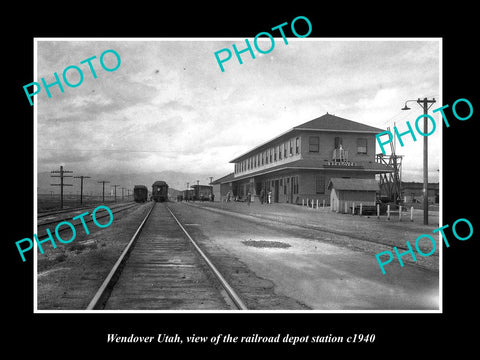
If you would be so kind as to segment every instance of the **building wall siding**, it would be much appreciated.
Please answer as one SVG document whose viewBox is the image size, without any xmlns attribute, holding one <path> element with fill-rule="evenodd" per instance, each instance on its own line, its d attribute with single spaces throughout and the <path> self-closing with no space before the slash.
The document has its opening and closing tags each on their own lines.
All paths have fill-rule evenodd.
<svg viewBox="0 0 480 360">
<path fill-rule="evenodd" d="M 355 203 L 355 206 L 360 205 L 360 203 L 364 205 L 375 205 L 376 201 L 376 191 L 355 191 L 337 190 L 333 188 L 331 192 L 331 197 L 330 202 L 332 211 L 343 213 L 345 212 L 345 203 L 347 206 L 347 212 L 351 212 L 351 208 Z"/>
<path fill-rule="evenodd" d="M 339 137 L 342 138 L 342 145 L 344 150 L 347 150 L 349 155 L 348 160 L 353 162 L 364 161 L 375 161 L 375 135 L 370 134 L 358 133 L 326 132 L 322 132 L 305 132 L 301 134 L 301 140 L 302 146 L 301 151 L 303 159 L 315 159 L 331 161 L 332 159 L 333 151 L 335 148 L 335 137 Z M 310 152 L 309 149 L 309 136 L 318 136 L 320 141 L 318 153 Z M 362 138 L 367 140 L 367 154 L 357 154 L 357 139 Z"/>
<path fill-rule="evenodd" d="M 375 174 L 371 173 L 365 173 L 357 171 L 304 171 L 299 174 L 299 202 L 301 203 L 303 198 L 306 202 L 307 199 L 316 201 L 318 198 L 319 203 L 325 201 L 326 205 L 330 203 L 330 190 L 326 189 L 331 178 L 345 177 L 367 179 L 375 179 Z M 325 189 L 323 194 L 317 194 L 316 183 L 316 176 L 324 176 L 324 185 Z"/>
</svg>

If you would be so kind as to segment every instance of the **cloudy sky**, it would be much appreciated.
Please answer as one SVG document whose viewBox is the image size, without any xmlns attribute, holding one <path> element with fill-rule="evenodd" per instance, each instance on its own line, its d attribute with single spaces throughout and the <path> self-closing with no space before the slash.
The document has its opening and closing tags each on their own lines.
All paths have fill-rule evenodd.
<svg viewBox="0 0 480 360">
<path fill-rule="evenodd" d="M 286 46 L 281 38 L 275 38 L 275 48 L 267 55 L 256 54 L 253 60 L 247 52 L 242 55 L 244 63 L 240 65 L 234 55 L 224 66 L 226 72 L 221 72 L 213 52 L 236 45 L 240 49 L 244 48 L 244 38 L 224 39 L 144 39 L 64 40 L 37 39 L 37 82 L 43 77 L 48 84 L 54 81 L 53 73 L 57 72 L 61 79 L 64 67 L 75 64 L 83 70 L 84 80 L 78 87 L 72 88 L 64 85 L 64 94 L 55 86 L 50 89 L 52 97 L 48 98 L 44 89 L 35 97 L 37 116 L 37 172 L 50 171 L 62 164 L 78 173 L 113 173 L 126 174 L 159 171 L 172 171 L 206 173 L 216 178 L 233 171 L 231 159 L 291 128 L 328 113 L 384 129 L 396 124 L 400 131 L 405 131 L 407 119 L 412 125 L 423 109 L 415 103 L 410 103 L 411 111 L 400 111 L 406 100 L 434 96 L 438 101 L 429 111 L 441 106 L 440 61 L 440 42 L 436 39 L 382 40 L 291 38 Z M 397 145 L 397 153 L 405 155 L 403 165 L 403 181 L 422 181 L 423 137 L 417 136 L 417 142 L 406 136 L 404 148 Z M 438 125 L 436 132 L 429 137 L 429 181 L 438 181 L 439 162 L 441 158 L 441 133 Z M 116 71 L 108 72 L 100 67 L 99 56 L 107 49 L 114 49 L 121 56 L 121 65 Z M 79 62 L 95 55 L 92 64 L 98 77 L 94 79 L 87 65 Z M 113 67 L 117 61 L 110 52 L 104 57 L 106 66 Z M 69 70 L 68 79 L 72 84 L 80 81 L 75 70 Z M 266 50 L 270 44 L 268 40 L 260 46 Z M 434 117 L 440 123 L 438 112 Z"/>
</svg>

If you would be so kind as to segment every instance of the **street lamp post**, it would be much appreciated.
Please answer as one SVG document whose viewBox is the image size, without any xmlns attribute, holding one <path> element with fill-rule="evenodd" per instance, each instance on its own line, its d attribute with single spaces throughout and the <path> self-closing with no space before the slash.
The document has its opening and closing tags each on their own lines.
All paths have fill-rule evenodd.
<svg viewBox="0 0 480 360">
<path fill-rule="evenodd" d="M 424 136 L 423 139 L 424 143 L 423 161 L 423 195 L 424 221 L 424 225 L 428 225 L 428 140 L 428 136 Z M 415 101 L 423 108 L 424 112 L 424 126 L 423 133 L 428 135 L 428 124 L 427 119 L 428 109 L 436 102 L 435 98 L 429 100 L 426 98 L 422 99 L 418 98 L 417 100 L 406 100 L 405 105 L 401 110 L 411 110 L 407 105 L 408 102 Z"/>
</svg>

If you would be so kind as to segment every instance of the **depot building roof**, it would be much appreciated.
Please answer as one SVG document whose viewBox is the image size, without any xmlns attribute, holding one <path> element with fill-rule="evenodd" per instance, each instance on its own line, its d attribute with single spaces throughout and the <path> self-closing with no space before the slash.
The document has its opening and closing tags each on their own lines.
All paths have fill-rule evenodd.
<svg viewBox="0 0 480 360">
<path fill-rule="evenodd" d="M 319 132 L 343 132 L 354 133 L 377 134 L 385 130 L 378 128 L 326 113 L 319 117 L 294 127 L 272 139 L 255 147 L 230 161 L 230 163 L 235 163 L 255 152 L 261 150 L 270 146 L 272 142 L 279 141 L 301 131 Z"/>
</svg>

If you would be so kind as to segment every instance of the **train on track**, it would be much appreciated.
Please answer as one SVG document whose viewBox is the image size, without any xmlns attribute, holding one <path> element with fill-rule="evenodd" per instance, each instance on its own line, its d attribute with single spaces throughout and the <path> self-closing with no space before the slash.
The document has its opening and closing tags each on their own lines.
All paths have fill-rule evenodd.
<svg viewBox="0 0 480 360">
<path fill-rule="evenodd" d="M 152 194 L 151 199 L 156 202 L 163 202 L 168 201 L 168 184 L 164 181 L 156 181 L 152 186 Z"/>
<path fill-rule="evenodd" d="M 148 188 L 144 185 L 135 185 L 134 188 L 134 201 L 137 202 L 146 202 L 148 199 Z"/>
<path fill-rule="evenodd" d="M 182 194 L 177 196 L 177 201 L 183 201 L 181 200 L 190 201 L 214 201 L 213 192 L 213 187 L 206 185 L 194 185 L 190 187 L 193 189 L 183 190 Z"/>
</svg>

